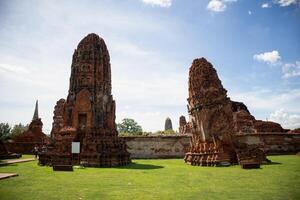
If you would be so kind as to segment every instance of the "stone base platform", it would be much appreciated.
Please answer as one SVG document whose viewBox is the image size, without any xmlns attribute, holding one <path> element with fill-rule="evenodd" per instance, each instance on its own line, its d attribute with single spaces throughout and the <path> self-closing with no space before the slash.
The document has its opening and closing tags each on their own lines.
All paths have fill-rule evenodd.
<svg viewBox="0 0 300 200">
<path fill-rule="evenodd" d="M 12 164 L 26 162 L 33 161 L 36 159 L 32 158 L 29 158 L 25 159 L 15 159 L 1 160 L 0 165 L 1 166 Z"/>
<path fill-rule="evenodd" d="M 130 155 L 126 149 L 126 144 L 124 140 L 115 136 L 108 137 L 102 136 L 102 138 L 95 136 L 92 138 L 84 138 L 80 143 L 80 154 L 71 154 L 71 144 L 72 140 L 68 139 L 68 140 L 57 141 L 55 145 L 51 148 L 49 147 L 47 151 L 40 154 L 39 157 L 39 164 L 43 166 L 43 165 L 47 165 L 51 166 L 56 165 L 81 165 L 85 167 L 108 167 L 123 166 L 127 165 L 131 162 Z"/>
<path fill-rule="evenodd" d="M 196 166 L 225 166 L 230 165 L 230 159 L 229 155 L 223 154 L 225 153 L 213 152 L 205 152 L 197 153 L 187 152 L 184 159 L 186 163 Z"/>
</svg>

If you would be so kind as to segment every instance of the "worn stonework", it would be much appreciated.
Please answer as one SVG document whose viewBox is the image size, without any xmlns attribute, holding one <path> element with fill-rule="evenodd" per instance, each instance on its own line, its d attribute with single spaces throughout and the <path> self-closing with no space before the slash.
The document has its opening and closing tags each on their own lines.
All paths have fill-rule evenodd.
<svg viewBox="0 0 300 200">
<path fill-rule="evenodd" d="M 260 163 L 266 158 L 262 148 L 257 145 L 251 145 L 243 144 L 236 140 L 235 134 L 244 132 L 251 133 L 269 131 L 275 131 L 282 132 L 281 125 L 277 126 L 276 123 L 259 121 L 252 116 L 247 108 L 243 103 L 231 101 L 227 95 L 227 91 L 224 89 L 215 69 L 204 57 L 193 61 L 189 74 L 189 87 L 188 110 L 189 111 L 193 137 L 192 138 L 190 152 L 186 153 L 185 161 L 193 165 L 219 165 L 239 162 L 243 167 L 252 166 L 259 167 Z"/>
<path fill-rule="evenodd" d="M 188 150 L 190 145 L 190 135 L 154 135 L 152 136 L 122 136 L 126 142 L 127 146 L 132 158 L 146 159 L 155 158 L 183 158 L 185 154 Z"/>
<path fill-rule="evenodd" d="M 32 151 L 35 145 L 36 145 L 40 146 L 49 142 L 49 137 L 45 134 L 44 134 L 42 130 L 43 124 L 38 114 L 38 102 L 36 102 L 36 104 L 34 114 L 31 122 L 29 125 L 28 130 L 27 130 L 20 134 L 15 136 L 7 145 L 9 146 L 9 150 L 12 152 L 27 154 L 32 154 Z"/>
<path fill-rule="evenodd" d="M 153 135 L 149 136 L 120 136 L 125 140 L 132 158 L 146 159 L 157 158 L 184 158 L 185 154 L 190 151 L 190 141 L 192 137 L 191 135 Z M 263 151 L 266 155 L 278 155 L 295 154 L 300 151 L 300 134 L 284 133 L 275 133 L 271 132 L 269 133 L 263 132 L 265 133 L 257 133 L 239 134 L 235 135 L 235 138 L 238 143 L 243 144 L 240 146 L 240 150 L 243 154 L 243 148 L 246 147 L 244 156 L 246 156 L 253 147 L 254 152 L 258 159 L 263 159 L 258 156 L 262 156 L 261 151 L 255 152 L 257 151 L 257 147 L 261 147 Z"/>
<path fill-rule="evenodd" d="M 289 133 L 281 132 L 283 133 L 268 132 L 265 132 L 261 133 L 252 133 L 244 134 L 246 133 L 236 135 L 236 138 L 239 143 L 244 143 L 250 145 L 262 146 L 264 152 L 268 155 L 273 155 L 282 154 L 280 155 L 289 154 L 295 154 L 300 151 L 300 133 Z"/>
<path fill-rule="evenodd" d="M 297 128 L 293 130 L 287 130 L 289 134 L 290 133 L 300 133 L 300 128 Z"/>
<path fill-rule="evenodd" d="M 256 133 L 261 132 L 259 133 L 268 132 L 286 132 L 286 130 L 282 128 L 280 124 L 274 122 L 268 121 L 256 120 L 254 116 L 252 116 L 247 107 L 244 103 L 240 102 L 231 101 L 233 114 L 234 124 L 234 131 L 239 134 L 244 133 Z"/>
<path fill-rule="evenodd" d="M 52 145 L 52 150 L 48 152 L 48 159 L 46 155 L 40 160 L 41 164 L 46 164 L 49 160 L 50 154 L 54 163 L 70 163 L 72 159 L 71 148 L 71 142 L 76 141 L 80 142 L 81 151 L 80 154 L 80 163 L 86 166 L 112 166 L 125 165 L 130 162 L 130 156 L 126 149 L 126 145 L 124 141 L 118 137 L 118 133 L 116 129 L 115 118 L 115 104 L 111 92 L 111 70 L 109 54 L 104 40 L 95 34 L 88 34 L 79 44 L 73 55 L 71 70 L 70 84 L 68 96 L 66 100 L 62 99 L 58 101 L 54 109 L 53 126 L 51 133 L 52 138 L 55 142 Z"/>
<path fill-rule="evenodd" d="M 166 117 L 165 124 L 165 131 L 169 130 L 173 130 L 172 123 L 171 119 L 168 117 L 167 119 Z"/>
<path fill-rule="evenodd" d="M 240 102 L 231 101 L 233 114 L 234 128 L 235 133 L 240 133 L 238 132 L 247 133 L 255 133 L 256 131 L 254 127 L 254 123 L 255 119 L 250 113 L 245 104 L 244 104 Z"/>
<path fill-rule="evenodd" d="M 55 138 L 59 136 L 57 135 L 59 132 L 64 126 L 64 118 L 63 120 L 64 111 L 65 99 L 59 99 L 61 100 L 57 101 L 56 106 L 55 104 L 53 115 L 54 113 L 53 120 L 51 134 L 51 138 Z"/>
<path fill-rule="evenodd" d="M 191 127 L 190 123 L 187 122 L 185 116 L 180 116 L 179 121 L 179 133 L 182 134 L 191 134 Z"/>
<path fill-rule="evenodd" d="M 269 121 L 255 120 L 254 123 L 254 127 L 257 133 L 258 132 L 286 132 L 286 130 L 282 128 L 280 124 L 273 122 Z"/>
<path fill-rule="evenodd" d="M 189 88 L 188 109 L 190 116 L 190 120 L 192 124 L 192 131 L 193 135 L 192 139 L 190 152 L 187 153 L 185 157 L 185 161 L 193 165 L 218 165 L 222 163 L 228 163 L 233 162 L 235 156 L 232 138 L 234 133 L 232 131 L 234 127 L 233 124 L 233 113 L 231 107 L 231 101 L 227 96 L 227 92 L 223 87 L 220 80 L 217 75 L 216 71 L 211 64 L 203 58 L 199 59 L 195 59 L 192 64 L 189 74 Z"/>
</svg>

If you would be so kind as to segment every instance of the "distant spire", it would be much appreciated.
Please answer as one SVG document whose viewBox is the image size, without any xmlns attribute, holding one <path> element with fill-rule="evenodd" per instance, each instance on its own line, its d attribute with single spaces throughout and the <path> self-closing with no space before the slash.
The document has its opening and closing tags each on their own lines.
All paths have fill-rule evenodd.
<svg viewBox="0 0 300 200">
<path fill-rule="evenodd" d="M 33 118 L 32 120 L 36 120 L 39 119 L 38 110 L 38 99 L 36 102 L 35 109 L 34 113 Z"/>
</svg>

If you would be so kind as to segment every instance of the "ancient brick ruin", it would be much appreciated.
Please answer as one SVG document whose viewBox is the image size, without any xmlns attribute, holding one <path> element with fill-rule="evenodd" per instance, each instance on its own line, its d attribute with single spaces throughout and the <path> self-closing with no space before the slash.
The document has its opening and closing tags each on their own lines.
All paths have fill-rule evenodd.
<svg viewBox="0 0 300 200">
<path fill-rule="evenodd" d="M 118 137 L 115 121 L 115 102 L 111 93 L 111 70 L 109 54 L 104 40 L 95 34 L 88 34 L 79 44 L 73 55 L 71 70 L 70 85 L 67 100 L 61 99 L 56 103 L 54 110 L 53 125 L 51 133 L 51 137 L 54 142 L 49 146 L 47 151 L 40 156 L 40 164 L 73 164 L 75 163 L 94 167 L 127 165 L 130 161 L 130 155 L 126 149 L 126 143 Z M 71 152 L 71 142 L 80 142 L 80 154 L 74 156 Z"/>
<path fill-rule="evenodd" d="M 179 133 L 182 134 L 191 134 L 191 127 L 189 122 L 187 122 L 185 116 L 180 116 L 179 121 Z"/>
<path fill-rule="evenodd" d="M 36 101 L 35 109 L 33 117 L 31 122 L 29 125 L 28 130 L 27 130 L 20 134 L 12 138 L 12 141 L 10 141 L 6 144 L 9 150 L 12 152 L 27 154 L 32 154 L 32 153 L 34 146 L 41 146 L 46 143 L 49 142 L 49 138 L 42 130 L 43 124 L 40 117 L 39 118 L 38 109 L 38 101 Z"/>
<path fill-rule="evenodd" d="M 244 103 L 240 102 L 231 101 L 233 114 L 234 125 L 234 129 L 235 133 L 243 134 L 244 133 L 253 133 L 274 132 L 278 132 L 278 133 L 282 132 L 286 132 L 288 130 L 283 129 L 280 124 L 274 122 L 268 121 L 256 120 L 254 116 L 251 115 L 251 114 Z"/>
<path fill-rule="evenodd" d="M 185 161 L 194 165 L 217 165 L 221 163 L 230 163 L 233 159 L 235 154 L 232 139 L 234 133 L 232 131 L 234 127 L 233 124 L 233 113 L 231 109 L 231 104 L 230 100 L 227 96 L 227 92 L 223 87 L 218 77 L 215 68 L 203 58 L 194 60 L 189 73 L 189 88 L 188 109 L 191 119 L 193 137 L 191 143 L 191 150 L 186 154 Z"/>
<path fill-rule="evenodd" d="M 11 153 L 7 148 L 5 143 L 1 140 L 0 141 L 0 160 L 3 159 L 10 159 L 19 158 L 23 155 L 16 153 Z"/>
<path fill-rule="evenodd" d="M 171 119 L 168 117 L 167 117 L 165 121 L 165 131 L 169 130 L 173 130 L 172 123 Z"/>
<path fill-rule="evenodd" d="M 243 166 L 247 164 L 257 166 L 265 160 L 265 155 L 261 148 L 256 145 L 251 146 L 237 142 L 235 135 L 239 133 L 276 132 L 282 132 L 283 130 L 279 124 L 272 122 L 266 122 L 255 119 L 250 113 L 247 108 L 243 103 L 231 101 L 219 78 L 216 71 L 211 64 L 204 57 L 193 61 L 189 74 L 189 84 L 188 113 L 189 111 L 193 137 L 192 138 L 190 151 L 185 155 L 185 161 L 193 165 L 210 166 L 220 165 L 234 163 L 239 163 Z"/>
</svg>

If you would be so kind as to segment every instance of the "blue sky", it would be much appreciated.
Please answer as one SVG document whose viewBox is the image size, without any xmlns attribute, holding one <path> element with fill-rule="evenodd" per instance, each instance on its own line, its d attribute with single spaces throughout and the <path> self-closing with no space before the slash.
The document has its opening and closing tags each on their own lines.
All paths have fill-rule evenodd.
<svg viewBox="0 0 300 200">
<path fill-rule="evenodd" d="M 19 123 L 29 123 L 33 115 L 35 100 L 38 99 L 45 132 L 50 132 L 54 106 L 57 100 L 67 96 L 71 62 L 73 52 L 80 40 L 89 33 L 94 32 L 104 38 L 109 49 L 111 58 L 113 94 L 117 104 L 117 122 L 126 117 L 134 118 L 147 131 L 163 130 L 165 117 L 171 117 L 174 127 L 178 127 L 179 115 L 187 115 L 186 107 L 188 94 L 188 70 L 194 58 L 205 57 L 214 65 L 231 99 L 244 102 L 257 119 L 266 119 L 280 122 L 286 128 L 300 127 L 300 0 L 265 0 L 261 1 L 247 0 L 124 0 L 78 1 L 8 1 L 0 1 L 0 114 L 0 122 Z"/>
</svg>

